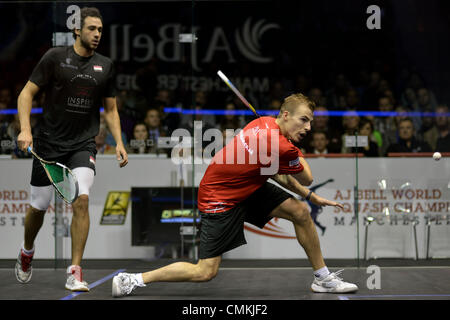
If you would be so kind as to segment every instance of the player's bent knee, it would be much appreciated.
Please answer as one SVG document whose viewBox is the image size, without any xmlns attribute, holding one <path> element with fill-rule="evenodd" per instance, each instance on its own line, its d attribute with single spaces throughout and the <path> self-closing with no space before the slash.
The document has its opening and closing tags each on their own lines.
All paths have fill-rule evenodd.
<svg viewBox="0 0 450 320">
<path fill-rule="evenodd" d="M 310 220 L 310 213 L 308 207 L 305 203 L 298 200 L 295 200 L 295 204 L 293 206 L 291 213 L 292 216 L 294 221 L 295 222 L 299 224 L 303 224 Z"/>
<path fill-rule="evenodd" d="M 79 214 L 83 213 L 88 212 L 89 202 L 89 197 L 86 195 L 80 195 L 72 204 L 72 209 L 73 207 L 74 214 Z"/>
<path fill-rule="evenodd" d="M 211 281 L 213 279 L 217 276 L 218 272 L 218 270 L 213 268 L 209 268 L 207 269 L 202 271 L 202 273 L 200 276 L 200 281 L 205 282 Z"/>
<path fill-rule="evenodd" d="M 198 277 L 199 281 L 204 282 L 210 281 L 211 280 L 217 276 L 219 269 L 218 265 L 203 262 L 198 263 Z"/>
</svg>

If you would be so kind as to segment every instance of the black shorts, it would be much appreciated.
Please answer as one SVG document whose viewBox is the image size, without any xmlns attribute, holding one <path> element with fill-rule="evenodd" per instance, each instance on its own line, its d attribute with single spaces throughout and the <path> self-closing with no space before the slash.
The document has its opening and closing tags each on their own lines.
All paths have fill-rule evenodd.
<svg viewBox="0 0 450 320">
<path fill-rule="evenodd" d="M 69 151 L 62 150 L 61 148 L 39 139 L 33 139 L 33 151 L 44 160 L 52 161 L 56 161 L 67 166 L 68 168 L 73 169 L 79 167 L 87 167 L 93 169 L 95 173 L 96 149 L 95 141 L 87 141 L 86 144 L 80 146 L 77 150 Z M 31 181 L 30 184 L 33 186 L 46 186 L 51 185 L 46 173 L 39 161 L 33 157 Z"/>
<path fill-rule="evenodd" d="M 245 200 L 226 212 L 218 213 L 200 213 L 201 217 L 199 256 L 200 259 L 210 258 L 222 255 L 224 253 L 247 243 L 244 234 L 244 221 L 261 228 L 273 218 L 269 216 L 273 210 L 292 195 L 271 183 L 267 182 Z"/>
</svg>

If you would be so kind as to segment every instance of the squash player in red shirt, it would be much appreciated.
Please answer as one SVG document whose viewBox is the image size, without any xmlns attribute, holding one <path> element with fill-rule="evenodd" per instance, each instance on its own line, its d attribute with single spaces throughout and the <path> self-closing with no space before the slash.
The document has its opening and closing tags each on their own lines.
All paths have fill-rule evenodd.
<svg viewBox="0 0 450 320">
<path fill-rule="evenodd" d="M 314 279 L 311 288 L 314 292 L 323 292 L 340 293 L 357 291 L 358 287 L 354 284 L 345 282 L 337 275 L 341 272 L 331 273 L 327 268 L 322 255 L 318 235 L 306 202 L 299 200 L 267 180 L 271 178 L 284 187 L 319 206 L 334 206 L 342 208 L 341 204 L 323 198 L 309 190 L 306 186 L 311 185 L 313 178 L 310 168 L 299 149 L 292 144 L 301 141 L 311 129 L 315 104 L 303 94 L 293 94 L 285 99 L 277 118 L 261 117 L 251 122 L 222 149 L 216 154 L 208 167 L 200 184 L 198 198 L 198 206 L 202 221 L 200 237 L 199 260 L 196 264 L 185 262 L 177 262 L 149 272 L 133 274 L 121 273 L 113 278 L 112 295 L 116 297 L 128 295 L 136 288 L 152 282 L 179 282 L 183 281 L 200 282 L 208 281 L 214 278 L 218 272 L 222 254 L 246 243 L 243 230 L 244 222 L 249 222 L 261 228 L 274 217 L 287 219 L 293 222 L 298 242 L 305 250 L 314 272 Z"/>
</svg>

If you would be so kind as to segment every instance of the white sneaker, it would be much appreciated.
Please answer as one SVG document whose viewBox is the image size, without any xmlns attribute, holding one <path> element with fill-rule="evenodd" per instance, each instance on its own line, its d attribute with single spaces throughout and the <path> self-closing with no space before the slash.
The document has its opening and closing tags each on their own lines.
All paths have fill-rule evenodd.
<svg viewBox="0 0 450 320">
<path fill-rule="evenodd" d="M 29 254 L 24 253 L 21 249 L 19 254 L 17 260 L 15 267 L 15 273 L 17 280 L 21 283 L 27 283 L 31 280 L 32 274 L 32 269 L 31 263 L 33 258 L 33 254 L 27 255 Z"/>
<path fill-rule="evenodd" d="M 82 272 L 81 267 L 76 265 L 72 265 L 67 268 L 67 279 L 66 283 L 65 288 L 72 291 L 79 291 L 88 292 L 89 288 L 87 282 L 82 280 Z"/>
<path fill-rule="evenodd" d="M 312 292 L 323 293 L 347 293 L 357 291 L 358 287 L 354 284 L 346 282 L 341 278 L 337 276 L 344 270 L 340 270 L 334 273 L 330 273 L 329 275 L 322 279 L 315 277 L 315 278 L 311 286 Z"/>
<path fill-rule="evenodd" d="M 115 297 L 120 297 L 128 295 L 138 287 L 144 287 L 147 285 L 143 284 L 139 284 L 135 274 L 123 273 L 119 273 L 118 275 L 113 278 L 112 285 L 112 296 Z"/>
</svg>

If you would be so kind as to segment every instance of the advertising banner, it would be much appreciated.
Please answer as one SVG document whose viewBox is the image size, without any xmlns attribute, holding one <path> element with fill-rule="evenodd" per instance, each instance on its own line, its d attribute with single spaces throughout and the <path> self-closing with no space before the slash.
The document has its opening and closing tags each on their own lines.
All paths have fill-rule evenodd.
<svg viewBox="0 0 450 320">
<path fill-rule="evenodd" d="M 416 258 L 416 244 L 418 257 L 425 258 L 428 250 L 430 257 L 450 257 L 450 162 L 445 158 L 440 161 L 424 158 L 393 158 L 359 159 L 358 181 L 356 180 L 355 159 L 350 158 L 340 159 L 308 159 L 315 179 L 310 188 L 319 195 L 343 203 L 344 209 L 329 207 L 319 208 L 308 202 L 325 258 L 353 259 L 366 257 Z M 91 227 L 84 257 L 94 259 L 153 258 L 154 248 L 150 246 L 133 246 L 131 229 L 131 187 L 178 187 L 177 166 L 169 159 L 161 159 L 135 155 L 130 155 L 130 164 L 124 168 L 119 168 L 114 156 L 99 156 L 97 160 L 97 173 L 90 197 L 90 211 Z M 25 214 L 30 202 L 29 187 L 31 160 L 0 159 L 0 259 L 15 259 L 22 240 Z M 236 259 L 307 258 L 298 242 L 293 224 L 284 219 L 272 219 L 263 230 L 249 224 L 245 224 L 245 234 L 248 244 L 225 254 L 224 258 Z M 36 258 L 54 258 L 54 205 L 48 210 L 44 224 L 36 240 Z M 70 225 L 72 208 L 61 202 L 57 210 L 62 211 L 65 225 Z M 198 186 L 207 165 L 195 165 L 194 184 Z M 70 258 L 70 232 L 65 237 L 65 255 Z M 192 183 L 192 166 L 189 167 L 187 189 Z M 427 230 L 431 230 L 429 241 Z"/>
</svg>

